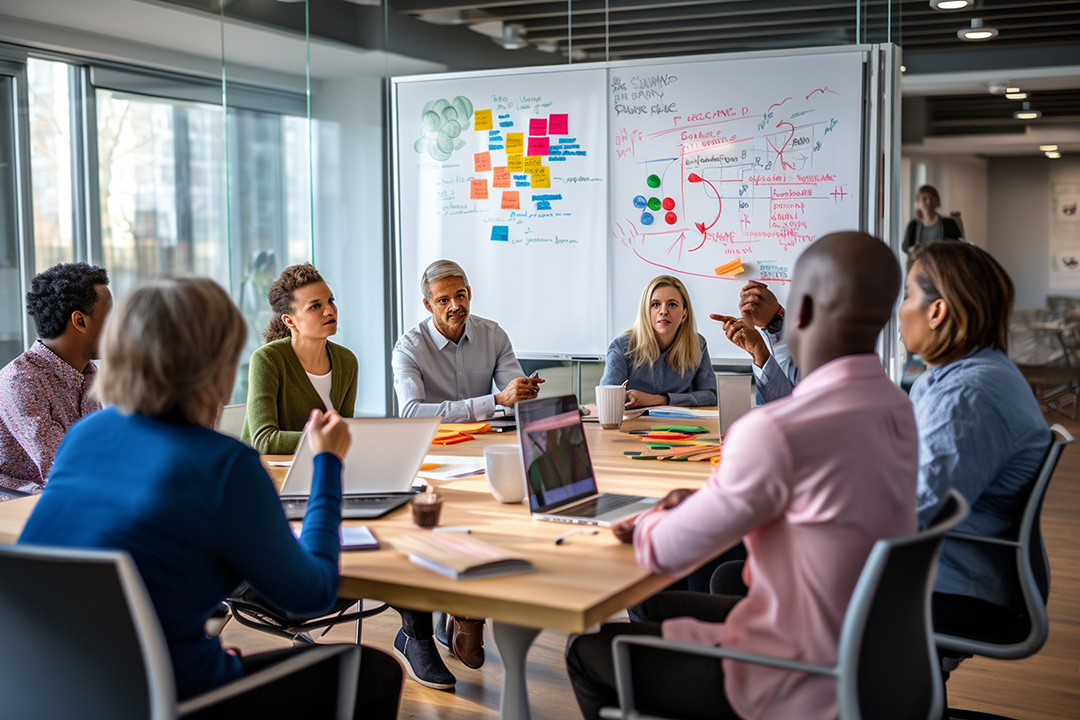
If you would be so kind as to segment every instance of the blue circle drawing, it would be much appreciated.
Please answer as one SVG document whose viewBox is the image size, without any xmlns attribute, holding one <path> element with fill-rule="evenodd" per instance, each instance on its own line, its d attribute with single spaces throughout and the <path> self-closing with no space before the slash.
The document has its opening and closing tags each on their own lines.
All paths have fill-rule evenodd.
<svg viewBox="0 0 1080 720">
<path fill-rule="evenodd" d="M 650 225 L 653 223 L 654 219 L 653 215 L 649 212 L 643 212 L 641 216 L 640 221 L 643 225 Z"/>
<path fill-rule="evenodd" d="M 646 208 L 647 204 L 647 199 L 642 195 L 638 195 L 633 199 L 633 203 L 636 208 L 642 209 Z"/>
</svg>

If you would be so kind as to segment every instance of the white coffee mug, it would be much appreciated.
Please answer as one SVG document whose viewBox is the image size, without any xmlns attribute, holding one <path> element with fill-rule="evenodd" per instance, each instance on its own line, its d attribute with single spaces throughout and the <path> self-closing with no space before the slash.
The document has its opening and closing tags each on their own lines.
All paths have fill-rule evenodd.
<svg viewBox="0 0 1080 720">
<path fill-rule="evenodd" d="M 502 503 L 519 503 L 525 498 L 525 482 L 520 450 L 517 445 L 494 445 L 485 448 L 484 453 L 487 484 L 493 496 Z"/>
<path fill-rule="evenodd" d="M 617 429 L 621 427 L 624 413 L 626 398 L 626 386 L 621 385 L 598 385 L 595 389 L 596 398 L 600 423 L 603 429 Z"/>
</svg>

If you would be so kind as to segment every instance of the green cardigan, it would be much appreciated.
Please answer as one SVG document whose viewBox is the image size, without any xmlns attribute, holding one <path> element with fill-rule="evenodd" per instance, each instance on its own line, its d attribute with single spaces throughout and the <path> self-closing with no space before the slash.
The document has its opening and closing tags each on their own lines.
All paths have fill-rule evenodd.
<svg viewBox="0 0 1080 720">
<path fill-rule="evenodd" d="M 285 338 L 265 344 L 255 351 L 250 359 L 248 394 L 245 419 L 241 439 L 262 454 L 294 454 L 312 408 L 327 410 L 303 368 L 291 344 L 291 338 Z M 352 417 L 357 391 L 358 361 L 350 350 L 328 341 L 327 346 L 333 371 L 330 397 L 338 413 L 344 417 Z"/>
</svg>

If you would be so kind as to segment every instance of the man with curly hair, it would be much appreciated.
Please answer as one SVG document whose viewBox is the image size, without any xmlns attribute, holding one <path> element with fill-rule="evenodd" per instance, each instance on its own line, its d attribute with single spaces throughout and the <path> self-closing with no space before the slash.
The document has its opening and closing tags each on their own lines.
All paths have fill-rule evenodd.
<svg viewBox="0 0 1080 720">
<path fill-rule="evenodd" d="M 91 361 L 98 358 L 99 336 L 112 303 L 107 270 L 85 263 L 61 263 L 34 277 L 26 297 L 28 314 L 33 318 L 39 339 L 25 352 L 0 370 L 0 500 L 40 492 L 46 484 L 55 454 L 68 428 L 80 418 L 101 407 L 88 393 L 97 372 Z"/>
</svg>

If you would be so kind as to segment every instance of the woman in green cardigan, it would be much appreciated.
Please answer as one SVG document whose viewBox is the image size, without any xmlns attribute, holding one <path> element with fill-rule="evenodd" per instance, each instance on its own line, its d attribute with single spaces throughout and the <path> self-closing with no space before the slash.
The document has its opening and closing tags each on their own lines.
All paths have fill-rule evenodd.
<svg viewBox="0 0 1080 720">
<path fill-rule="evenodd" d="M 353 417 L 357 389 L 358 361 L 351 351 L 328 340 L 337 330 L 337 309 L 331 291 L 315 267 L 309 263 L 288 266 L 270 287 L 268 298 L 274 315 L 263 335 L 267 343 L 254 352 L 250 360 L 248 394 L 242 440 L 252 446 L 261 454 L 292 454 L 295 450 L 310 412 L 314 407 L 323 411 L 335 410 L 343 417 Z"/>
</svg>

